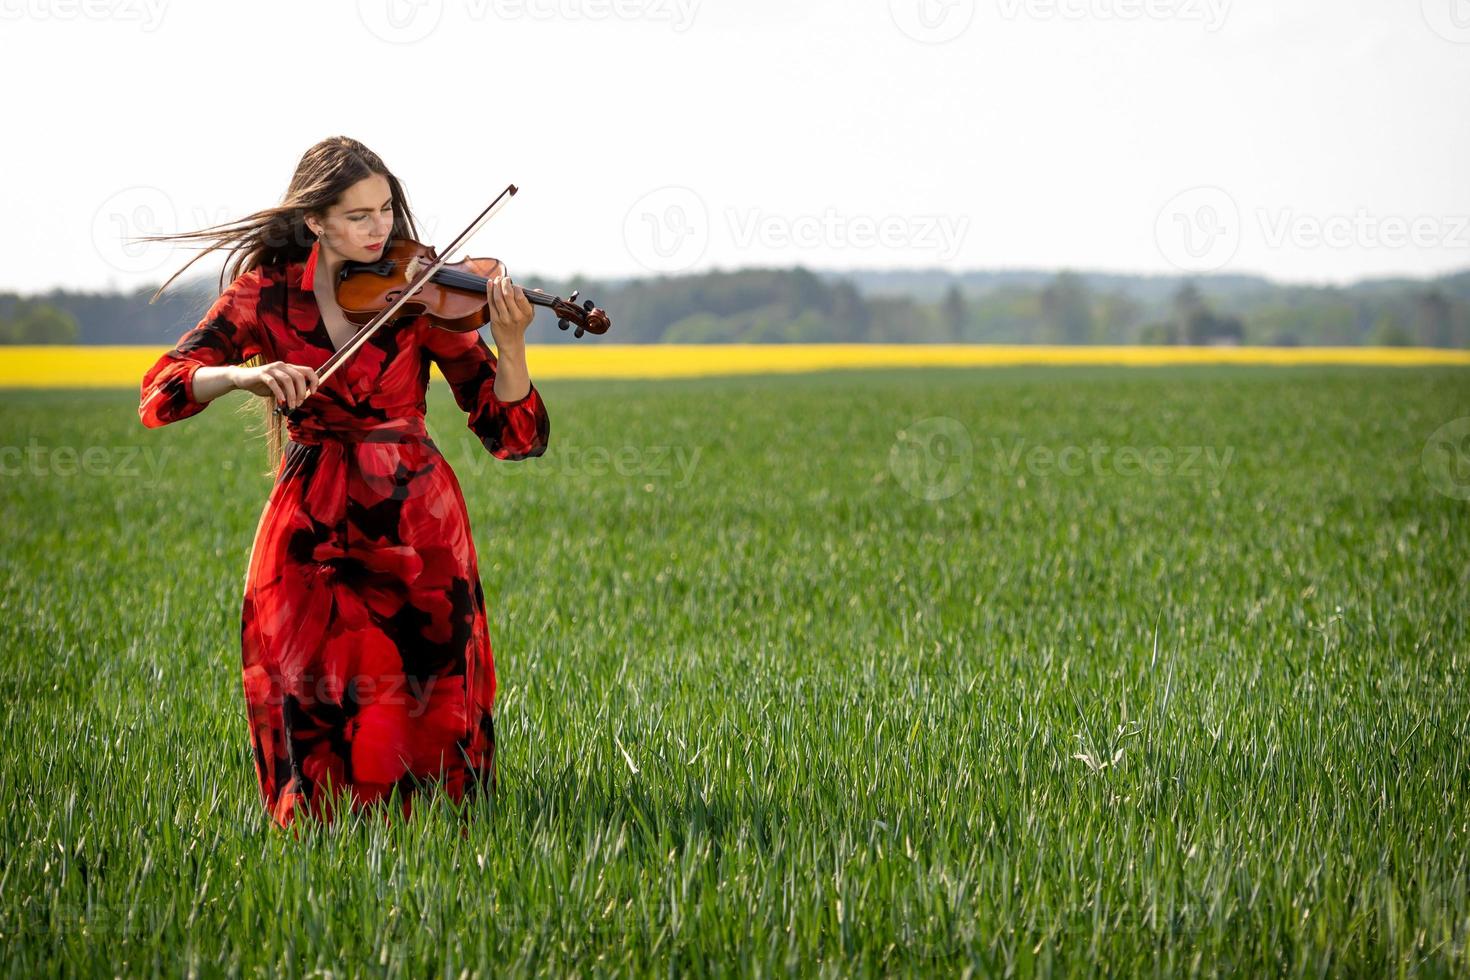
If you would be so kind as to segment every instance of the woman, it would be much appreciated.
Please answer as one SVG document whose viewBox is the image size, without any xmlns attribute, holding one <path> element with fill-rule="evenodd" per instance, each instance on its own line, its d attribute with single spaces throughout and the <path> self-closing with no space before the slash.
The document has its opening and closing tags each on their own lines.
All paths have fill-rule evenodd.
<svg viewBox="0 0 1470 980">
<path fill-rule="evenodd" d="M 491 279 L 487 290 L 497 357 L 476 331 L 457 333 L 432 325 L 430 315 L 400 317 L 382 328 L 323 383 L 316 370 L 356 332 L 335 304 L 335 274 L 345 260 L 371 261 L 389 237 L 418 236 L 398 181 L 378 157 L 357 141 L 336 136 L 305 153 L 280 204 L 223 227 L 155 238 L 214 240 L 212 248 L 231 247 L 230 282 L 201 321 L 145 373 L 138 412 L 145 427 L 157 427 L 193 416 L 231 389 L 263 396 L 275 482 L 258 525 L 247 571 L 242 614 L 243 685 L 259 789 L 270 817 L 284 829 L 301 809 L 328 823 L 344 798 L 354 811 L 376 801 L 400 800 L 406 818 L 417 790 L 440 784 L 456 804 L 496 785 L 493 716 L 496 679 L 477 560 L 460 485 L 423 425 L 430 361 L 438 365 L 485 450 L 505 461 L 540 456 L 547 446 L 550 420 L 525 364 L 524 336 L 534 308 L 492 260 L 476 270 Z M 276 404 L 294 410 L 284 453 Z"/>
</svg>

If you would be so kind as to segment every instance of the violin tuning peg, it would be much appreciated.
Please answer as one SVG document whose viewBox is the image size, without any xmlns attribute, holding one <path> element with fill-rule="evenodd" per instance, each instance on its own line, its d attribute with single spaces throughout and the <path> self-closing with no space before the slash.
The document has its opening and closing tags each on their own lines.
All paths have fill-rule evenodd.
<svg viewBox="0 0 1470 980">
<path fill-rule="evenodd" d="M 558 318 L 558 327 L 563 331 L 567 330 L 569 326 L 569 322 L 564 318 Z"/>
<path fill-rule="evenodd" d="M 593 301 L 589 299 L 583 303 L 583 308 L 586 312 L 590 312 L 595 309 L 595 305 Z"/>
<path fill-rule="evenodd" d="M 581 338 L 584 334 L 584 328 L 579 324 L 574 334 L 574 338 Z"/>
<path fill-rule="evenodd" d="M 580 290 L 574 290 L 570 295 L 569 302 L 575 303 L 579 294 Z"/>
</svg>

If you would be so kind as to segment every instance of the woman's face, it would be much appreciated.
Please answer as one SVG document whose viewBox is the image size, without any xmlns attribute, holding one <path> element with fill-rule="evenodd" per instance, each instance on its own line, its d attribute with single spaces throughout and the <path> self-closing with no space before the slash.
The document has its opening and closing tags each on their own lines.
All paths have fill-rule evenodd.
<svg viewBox="0 0 1470 980">
<path fill-rule="evenodd" d="M 387 178 L 381 175 L 371 175 L 348 188 L 339 201 L 328 210 L 325 219 L 312 219 L 323 245 L 345 259 L 355 261 L 372 261 L 380 257 L 393 225 L 392 195 Z"/>
</svg>

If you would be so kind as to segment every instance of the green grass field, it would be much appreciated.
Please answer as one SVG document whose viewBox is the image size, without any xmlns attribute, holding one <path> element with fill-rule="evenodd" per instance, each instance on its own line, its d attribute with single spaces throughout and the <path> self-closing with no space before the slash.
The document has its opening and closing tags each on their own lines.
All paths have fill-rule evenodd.
<svg viewBox="0 0 1470 980">
<path fill-rule="evenodd" d="M 255 786 L 240 683 L 239 610 L 246 556 L 270 480 L 233 395 L 196 418 L 154 432 L 138 424 L 135 391 L 2 392 L 3 616 L 4 753 L 0 939 L 6 975 L 214 973 L 267 976 L 662 975 L 1160 974 L 1446 976 L 1470 974 L 1470 502 L 1447 495 L 1423 457 L 1431 432 L 1470 413 L 1470 370 L 1362 368 L 1036 369 L 865 372 L 664 382 L 545 382 L 552 446 L 541 460 L 501 463 L 482 451 L 441 382 L 430 399 L 430 432 L 455 467 L 471 509 L 496 652 L 501 795 L 460 834 L 443 808 L 420 809 L 408 824 L 346 823 L 293 840 L 267 823 Z"/>
</svg>

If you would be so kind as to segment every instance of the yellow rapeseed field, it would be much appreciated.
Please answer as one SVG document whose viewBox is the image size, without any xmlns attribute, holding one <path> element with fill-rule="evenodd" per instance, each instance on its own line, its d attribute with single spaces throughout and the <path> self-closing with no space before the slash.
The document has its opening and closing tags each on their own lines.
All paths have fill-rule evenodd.
<svg viewBox="0 0 1470 980">
<path fill-rule="evenodd" d="M 528 364 L 534 378 L 663 378 L 729 374 L 814 371 L 827 369 L 1033 365 L 1118 365 L 1145 366 L 1203 364 L 1301 365 L 1306 364 L 1385 365 L 1389 366 L 1470 365 L 1470 351 L 1427 348 L 1340 347 L 1279 348 L 1275 347 L 1074 346 L 947 344 L 631 345 L 591 341 L 573 345 L 529 345 Z M 144 372 L 166 348 L 142 346 L 10 346 L 0 348 L 0 387 L 121 387 L 138 385 Z"/>
</svg>

